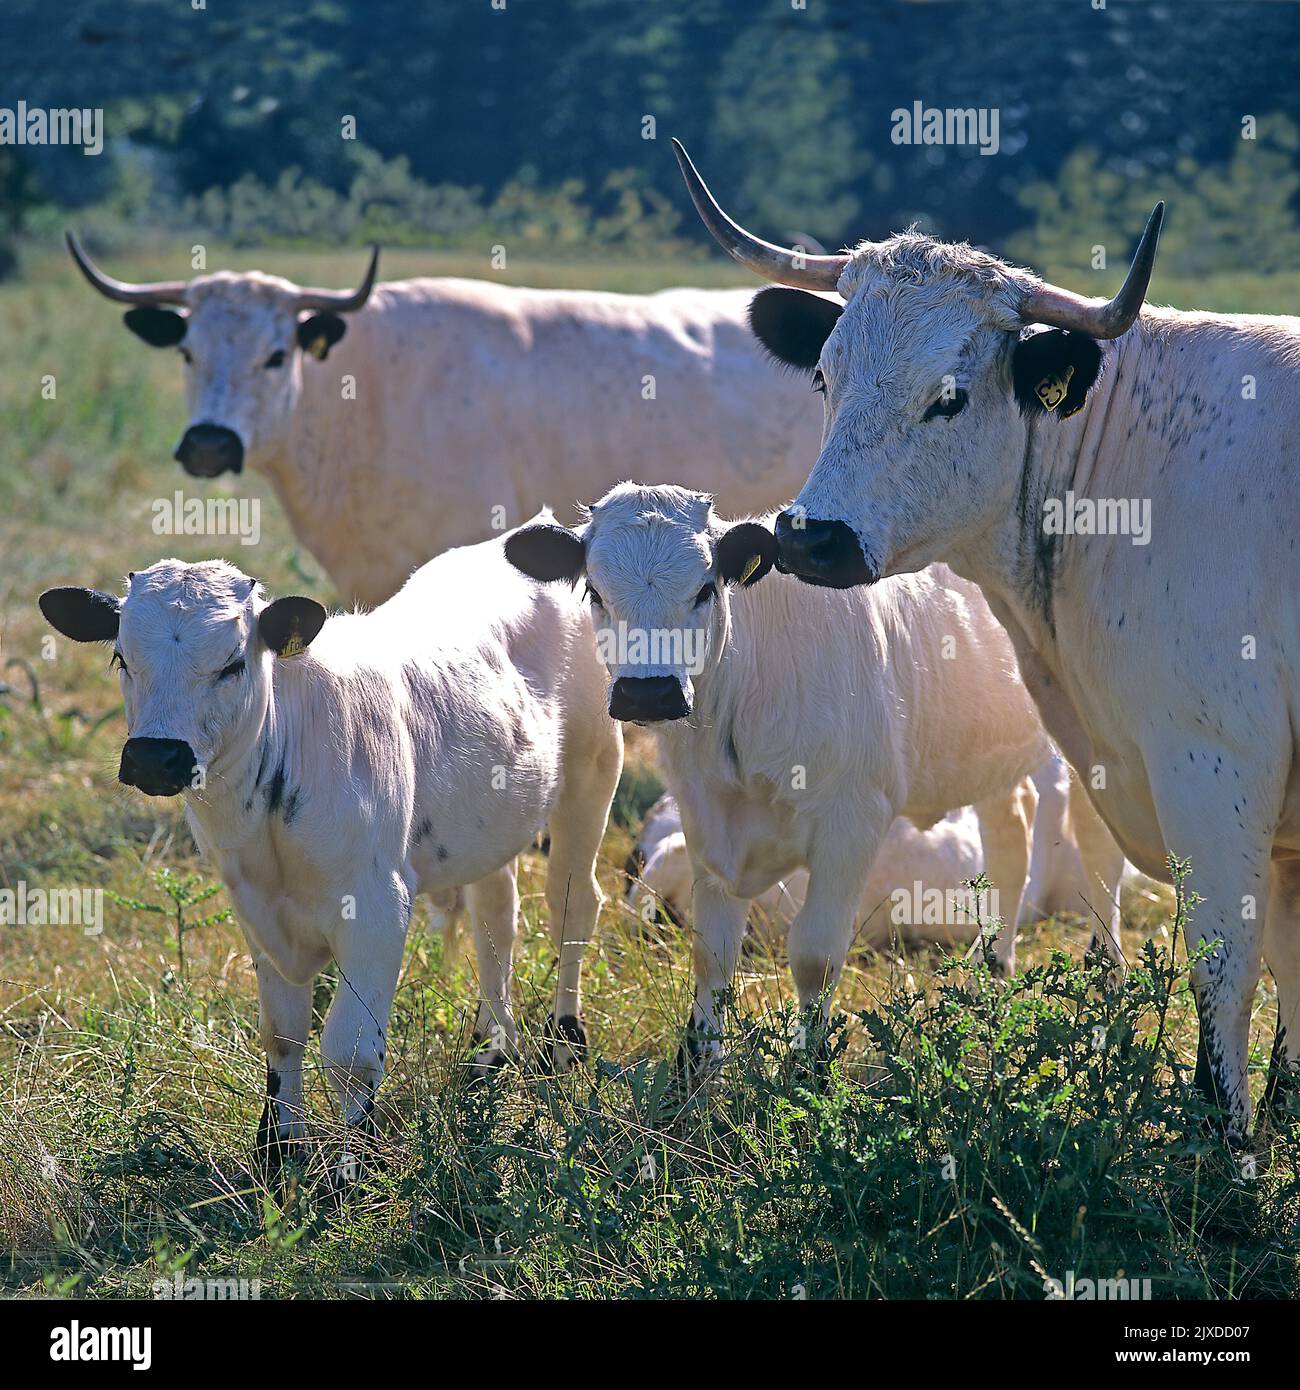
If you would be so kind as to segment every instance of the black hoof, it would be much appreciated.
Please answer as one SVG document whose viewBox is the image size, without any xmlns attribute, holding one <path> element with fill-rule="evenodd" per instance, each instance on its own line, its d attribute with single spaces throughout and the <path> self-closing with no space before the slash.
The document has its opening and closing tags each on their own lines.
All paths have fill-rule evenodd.
<svg viewBox="0 0 1300 1390">
<path fill-rule="evenodd" d="M 298 1140 L 281 1135 L 271 1113 L 272 1103 L 269 1099 L 265 1104 L 257 1129 L 254 1151 L 256 1170 L 269 1189 L 283 1192 L 302 1171 L 302 1146 Z"/>
<path fill-rule="evenodd" d="M 549 1074 L 558 1074 L 586 1060 L 588 1044 L 584 1026 L 581 1020 L 571 1014 L 557 1018 L 552 1015 L 547 1018 L 544 1034 L 543 1068 Z M 569 1054 L 568 1066 L 560 1067 L 560 1058 L 562 1050 Z"/>
</svg>

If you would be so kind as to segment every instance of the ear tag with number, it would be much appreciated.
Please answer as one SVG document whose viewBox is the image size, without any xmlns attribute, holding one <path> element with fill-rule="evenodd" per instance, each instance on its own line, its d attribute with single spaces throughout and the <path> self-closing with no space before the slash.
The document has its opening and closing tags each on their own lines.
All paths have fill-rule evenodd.
<svg viewBox="0 0 1300 1390">
<path fill-rule="evenodd" d="M 757 569 L 761 563 L 763 558 L 761 554 L 755 554 L 746 564 L 740 576 L 739 582 L 743 585 L 747 582 Z"/>
<path fill-rule="evenodd" d="M 1046 410 L 1051 411 L 1057 409 L 1066 398 L 1070 382 L 1074 374 L 1074 365 L 1069 365 L 1062 374 L 1048 375 L 1041 379 L 1034 388 L 1034 393 Z"/>
<path fill-rule="evenodd" d="M 302 639 L 300 631 L 295 627 L 278 655 L 282 659 L 296 656 L 307 650 L 307 645 Z"/>
<path fill-rule="evenodd" d="M 329 345 L 326 335 L 322 333 L 313 338 L 307 349 L 316 360 L 324 360 L 327 354 Z"/>
</svg>

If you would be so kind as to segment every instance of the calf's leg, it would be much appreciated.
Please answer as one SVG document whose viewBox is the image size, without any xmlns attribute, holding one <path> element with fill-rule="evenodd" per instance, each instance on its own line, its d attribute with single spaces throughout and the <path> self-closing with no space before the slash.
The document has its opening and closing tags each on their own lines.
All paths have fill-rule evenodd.
<svg viewBox="0 0 1300 1390">
<path fill-rule="evenodd" d="M 395 872 L 361 888 L 356 895 L 356 918 L 346 920 L 335 936 L 334 953 L 340 976 L 336 994 L 326 1019 L 321 1042 L 322 1055 L 349 1137 L 336 1177 L 341 1188 L 357 1178 L 359 1143 L 372 1131 L 374 1099 L 384 1071 L 388 1021 L 400 969 L 413 896 L 413 883 L 402 873 Z"/>
<path fill-rule="evenodd" d="M 685 1036 L 677 1056 L 677 1069 L 686 1076 L 719 1062 L 722 1054 L 723 999 L 733 979 L 746 926 L 750 900 L 732 896 L 716 878 L 692 859 L 694 878 L 692 897 L 692 948 L 695 983 L 695 996 Z"/>
<path fill-rule="evenodd" d="M 278 1182 L 285 1162 L 291 1160 L 305 1130 L 304 1115 L 303 1057 L 311 1022 L 312 985 L 296 985 L 283 978 L 269 958 L 259 954 L 254 960 L 259 996 L 259 1032 L 266 1056 L 266 1098 L 257 1133 L 257 1156 L 269 1183 Z"/>
<path fill-rule="evenodd" d="M 1032 825 L 1038 794 L 1028 778 L 1008 794 L 985 799 L 975 805 L 981 835 L 985 872 L 996 894 L 987 912 L 982 902 L 979 914 L 982 926 L 987 926 L 986 916 L 1000 917 L 1003 924 L 991 946 L 993 968 L 998 975 L 1009 976 L 1015 971 L 1015 940 L 1032 848 Z"/>
<path fill-rule="evenodd" d="M 1093 914 L 1093 945 L 1100 944 L 1112 962 L 1119 967 L 1125 964 L 1120 935 L 1120 884 L 1124 861 L 1123 853 L 1094 807 L 1078 774 L 1071 769 L 1069 795 L 1070 826 L 1074 834 L 1089 892 L 1088 903 L 1079 905 L 1079 910 Z"/>
<path fill-rule="evenodd" d="M 481 1046 L 475 1060 L 475 1068 L 484 1074 L 518 1055 L 518 1037 L 511 997 L 512 960 L 519 910 L 515 859 L 493 873 L 467 887 L 465 895 L 467 913 L 473 929 L 480 989 L 480 1000 L 474 1031 L 474 1041 Z"/>
<path fill-rule="evenodd" d="M 558 957 L 556 997 L 551 1018 L 547 1065 L 557 1073 L 566 1071 L 584 1054 L 587 1040 L 581 1014 L 580 977 L 586 951 L 594 936 L 603 896 L 595 876 L 596 860 L 622 766 L 622 727 L 609 721 L 602 710 L 592 718 L 600 722 L 587 739 L 595 748 L 575 748 L 567 738 L 562 790 L 549 820 L 550 840 L 546 892 L 550 930 Z"/>
</svg>

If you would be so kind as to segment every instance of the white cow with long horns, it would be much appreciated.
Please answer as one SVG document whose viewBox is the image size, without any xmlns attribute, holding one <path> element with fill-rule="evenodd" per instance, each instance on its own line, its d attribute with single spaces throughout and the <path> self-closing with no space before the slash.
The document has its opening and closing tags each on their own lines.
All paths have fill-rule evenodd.
<svg viewBox="0 0 1300 1390">
<path fill-rule="evenodd" d="M 1192 970 L 1201 1027 L 1196 1079 L 1235 1142 L 1249 1129 L 1248 1028 L 1263 955 L 1278 985 L 1278 1020 L 1267 1102 L 1300 1065 L 1300 554 L 1300 473 L 1294 441 L 1300 406 L 1300 319 L 1186 312 L 1144 306 L 1164 207 L 1155 207 L 1121 291 L 1110 302 L 1092 302 L 980 251 L 909 232 L 835 256 L 794 255 L 743 231 L 720 210 L 679 145 L 676 150 L 694 201 L 709 229 L 735 259 L 792 288 L 763 291 L 752 306 L 754 331 L 778 359 L 811 373 L 824 401 L 824 438 L 803 491 L 776 524 L 783 565 L 810 583 L 846 587 L 918 570 L 938 559 L 978 583 L 1009 635 L 1041 716 L 1129 859 L 1147 875 L 1168 879 L 1167 855 L 1190 861 L 1194 905 L 1188 944 L 1214 947 Z M 803 291 L 839 291 L 842 306 Z"/>
<path fill-rule="evenodd" d="M 628 474 L 709 489 L 731 511 L 776 508 L 795 493 L 818 437 L 818 412 L 805 387 L 772 366 L 747 330 L 748 291 L 679 289 L 648 295 L 529 289 L 465 279 L 426 279 L 376 284 L 377 251 L 356 291 L 309 290 L 261 272 L 209 274 L 190 280 L 131 285 L 104 275 L 69 234 L 69 250 L 88 281 L 107 298 L 130 305 L 126 325 L 151 346 L 177 348 L 184 359 L 190 420 L 175 453 L 189 474 L 208 478 L 249 465 L 269 477 L 299 540 L 315 555 L 345 599 L 373 605 L 390 596 L 421 563 L 450 546 L 483 540 L 521 523 L 548 504 L 565 517 L 575 499 L 598 496 Z"/>
</svg>

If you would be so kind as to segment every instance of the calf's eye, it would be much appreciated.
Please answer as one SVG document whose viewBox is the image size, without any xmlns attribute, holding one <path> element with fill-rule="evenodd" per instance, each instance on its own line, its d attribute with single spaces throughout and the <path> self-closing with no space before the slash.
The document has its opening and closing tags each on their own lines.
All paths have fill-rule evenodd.
<svg viewBox="0 0 1300 1390">
<path fill-rule="evenodd" d="M 603 601 L 599 593 L 588 583 L 586 587 L 586 593 L 592 602 L 599 606 L 604 607 Z"/>
<path fill-rule="evenodd" d="M 716 592 L 716 587 L 711 581 L 703 586 L 697 595 L 693 605 L 697 608 L 702 606 L 712 598 Z"/>
<path fill-rule="evenodd" d="M 958 388 L 950 395 L 942 395 L 932 403 L 925 413 L 924 419 L 928 420 L 936 418 L 952 418 L 962 410 L 967 402 L 967 393 L 964 389 Z"/>
<path fill-rule="evenodd" d="M 114 651 L 110 659 L 110 669 L 116 668 L 124 674 L 129 674 L 125 663 L 120 652 Z"/>
<path fill-rule="evenodd" d="M 820 369 L 816 369 L 812 375 L 811 389 L 815 392 L 824 394 L 826 390 L 826 385 L 824 377 Z"/>
<path fill-rule="evenodd" d="M 284 350 L 275 350 L 268 358 L 264 364 L 265 368 L 269 369 L 281 367 L 284 364 L 286 355 Z"/>
<path fill-rule="evenodd" d="M 218 680 L 223 680 L 241 674 L 245 669 L 245 659 L 241 657 L 233 661 L 219 672 Z"/>
</svg>

